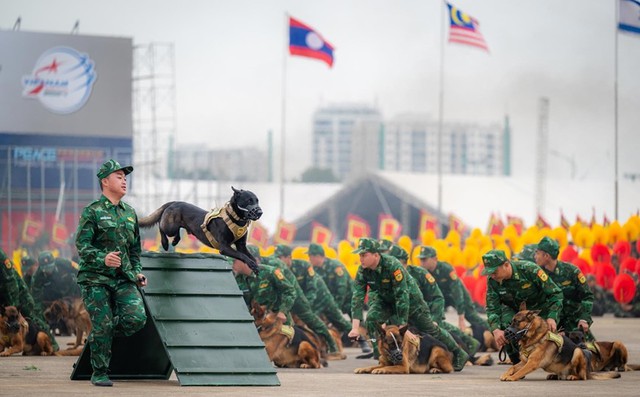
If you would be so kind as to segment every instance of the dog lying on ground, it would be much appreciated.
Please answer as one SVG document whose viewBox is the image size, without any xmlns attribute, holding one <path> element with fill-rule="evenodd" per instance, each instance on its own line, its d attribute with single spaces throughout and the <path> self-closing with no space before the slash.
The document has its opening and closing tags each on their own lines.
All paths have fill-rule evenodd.
<svg viewBox="0 0 640 397">
<path fill-rule="evenodd" d="M 259 335 L 265 346 L 265 349 L 270 359 L 277 367 L 313 369 L 320 368 L 327 365 L 326 360 L 322 359 L 320 348 L 320 338 L 309 330 L 301 327 L 283 325 L 281 320 L 273 313 L 265 315 L 264 310 L 260 311 L 252 310 Z"/>
<path fill-rule="evenodd" d="M 92 328 L 90 317 L 81 298 L 66 297 L 55 301 L 45 310 L 44 315 L 48 323 L 53 323 L 64 322 L 68 330 L 75 333 L 76 337 L 75 343 L 68 343 L 73 346 L 66 350 L 76 349 L 83 343 L 83 335 L 88 336 Z"/>
<path fill-rule="evenodd" d="M 602 373 L 595 373 L 591 372 L 588 360 L 583 351 L 567 337 L 549 331 L 546 320 L 538 316 L 539 311 L 527 311 L 525 305 L 521 305 L 520 310 L 513 318 L 510 327 L 504 332 L 508 340 L 518 342 L 521 362 L 510 367 L 499 379 L 503 381 L 516 381 L 522 379 L 528 374 L 540 368 L 551 374 L 547 376 L 547 380 L 555 380 L 564 379 L 568 380 L 607 379 L 619 378 L 620 374 L 614 372 Z"/>
<path fill-rule="evenodd" d="M 471 327 L 467 329 L 467 332 L 477 340 L 480 341 L 480 347 L 478 348 L 478 352 L 496 352 L 500 350 L 498 347 L 492 332 L 488 329 L 480 325 L 475 324 L 471 324 Z"/>
<path fill-rule="evenodd" d="M 449 373 L 453 372 L 452 360 L 453 356 L 448 350 L 445 345 L 429 335 L 406 335 L 407 326 L 400 328 L 394 325 L 389 325 L 384 329 L 380 328 L 378 331 L 380 336 L 378 343 L 380 354 L 379 365 L 361 368 L 354 370 L 355 374 L 404 374 L 415 373 L 424 374 Z"/>
<path fill-rule="evenodd" d="M 247 250 L 246 245 L 248 228 L 251 222 L 259 219 L 262 213 L 257 196 L 249 190 L 239 190 L 232 187 L 233 195 L 228 203 L 222 208 L 208 212 L 194 205 L 184 202 L 174 201 L 166 203 L 148 216 L 139 219 L 139 227 L 147 228 L 159 223 L 162 248 L 167 251 L 169 247 L 168 237 L 173 237 L 172 246 L 178 245 L 180 239 L 180 229 L 184 228 L 188 233 L 193 235 L 204 244 L 219 250 L 221 254 L 240 260 L 248 264 L 251 269 L 257 273 L 258 269 L 256 261 Z M 231 246 L 235 244 L 235 249 Z"/>
<path fill-rule="evenodd" d="M 0 307 L 0 356 L 10 356 L 14 354 L 21 353 L 24 355 L 37 355 L 48 356 L 53 354 L 53 349 L 50 337 L 44 332 L 38 329 L 33 322 L 28 322 L 14 305 L 5 307 Z"/>
<path fill-rule="evenodd" d="M 586 349 L 591 353 L 591 367 L 593 371 L 616 371 L 620 372 L 627 371 L 635 371 L 640 370 L 640 364 L 627 364 L 628 356 L 628 352 L 626 347 L 622 342 L 618 341 L 609 342 L 605 341 L 586 342 L 582 331 L 574 331 L 569 333 L 569 338 L 581 348 Z"/>
</svg>

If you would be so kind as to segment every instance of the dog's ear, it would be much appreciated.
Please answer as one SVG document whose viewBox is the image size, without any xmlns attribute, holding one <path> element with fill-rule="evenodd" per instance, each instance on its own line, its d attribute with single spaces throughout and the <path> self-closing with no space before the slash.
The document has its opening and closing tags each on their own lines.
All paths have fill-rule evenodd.
<svg viewBox="0 0 640 397">
<path fill-rule="evenodd" d="M 399 327 L 399 332 L 402 337 L 404 337 L 405 334 L 408 329 L 409 326 L 407 325 L 405 325 L 400 328 Z"/>
<path fill-rule="evenodd" d="M 524 301 L 522 301 L 520 305 L 520 306 L 519 310 L 522 311 L 527 310 L 526 307 L 526 302 Z"/>
<path fill-rule="evenodd" d="M 241 189 L 239 190 L 232 186 L 231 187 L 234 193 L 234 195 L 238 194 L 243 190 Z"/>
<path fill-rule="evenodd" d="M 379 337 L 383 338 L 386 333 L 385 329 L 383 328 L 381 324 L 377 324 L 376 327 L 377 333 L 378 331 Z"/>
</svg>

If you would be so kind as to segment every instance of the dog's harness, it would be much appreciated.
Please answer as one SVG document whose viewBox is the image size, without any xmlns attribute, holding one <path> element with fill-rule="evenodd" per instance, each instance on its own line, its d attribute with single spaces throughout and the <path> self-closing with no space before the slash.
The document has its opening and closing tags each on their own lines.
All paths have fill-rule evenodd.
<svg viewBox="0 0 640 397">
<path fill-rule="evenodd" d="M 564 342 L 563 337 L 557 334 L 551 332 L 547 332 L 547 335 L 539 341 L 525 349 L 523 349 L 519 352 L 525 357 L 528 358 L 529 356 L 535 349 L 538 345 L 543 343 L 546 341 L 552 341 L 557 345 L 559 354 L 562 349 Z"/>
<path fill-rule="evenodd" d="M 239 216 L 235 212 L 228 201 L 223 208 L 215 208 L 213 209 L 205 215 L 201 228 L 207 239 L 213 248 L 219 249 L 219 244 L 215 239 L 207 227 L 212 220 L 216 218 L 222 218 L 226 225 L 233 235 L 233 243 L 244 236 L 247 232 L 251 222 L 249 219 L 246 224 L 247 225 L 241 226 L 237 223 L 241 221 Z"/>
<path fill-rule="evenodd" d="M 290 344 L 294 336 L 295 332 L 294 328 L 292 326 L 282 325 L 280 330 L 279 333 L 285 336 L 289 339 L 289 344 Z"/>
</svg>

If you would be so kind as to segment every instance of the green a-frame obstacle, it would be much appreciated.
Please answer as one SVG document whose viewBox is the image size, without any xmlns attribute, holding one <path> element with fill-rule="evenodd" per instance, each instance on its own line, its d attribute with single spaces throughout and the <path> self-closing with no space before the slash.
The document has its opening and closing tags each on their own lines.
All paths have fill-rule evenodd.
<svg viewBox="0 0 640 397">
<path fill-rule="evenodd" d="M 244 301 L 242 293 L 237 286 L 229 264 L 219 255 L 207 254 L 145 253 L 142 257 L 143 271 L 150 282 L 143 292 L 148 319 L 144 328 L 134 335 L 126 338 L 114 338 L 109 376 L 113 379 L 168 379 L 174 370 L 181 386 L 231 386 L 235 385 L 276 386 L 280 384 L 275 369 L 268 358 Z M 75 364 L 71 376 L 71 380 L 89 380 L 92 372 L 89 360 L 89 349 L 87 345 Z"/>
</svg>

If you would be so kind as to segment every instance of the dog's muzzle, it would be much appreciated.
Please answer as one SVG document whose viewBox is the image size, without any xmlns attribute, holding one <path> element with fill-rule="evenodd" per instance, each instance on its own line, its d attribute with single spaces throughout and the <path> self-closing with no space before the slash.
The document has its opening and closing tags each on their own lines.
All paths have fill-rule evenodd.
<svg viewBox="0 0 640 397">
<path fill-rule="evenodd" d="M 6 323 L 7 327 L 10 332 L 15 333 L 19 331 L 20 329 L 20 323 L 17 319 L 16 321 L 7 321 Z"/>
<path fill-rule="evenodd" d="M 262 209 L 258 206 L 256 204 L 256 206 L 245 208 L 238 206 L 238 208 L 244 212 L 245 212 L 245 218 L 250 219 L 248 220 L 254 221 L 258 220 L 262 215 L 263 213 Z"/>
<path fill-rule="evenodd" d="M 528 330 L 528 328 L 527 328 L 520 330 L 513 326 L 510 326 L 506 328 L 504 332 L 504 336 L 507 341 L 511 343 L 516 343 L 522 339 L 526 334 Z"/>
<path fill-rule="evenodd" d="M 394 335 L 392 334 L 391 333 L 392 339 L 393 337 L 395 347 L 387 350 L 388 357 L 390 361 L 393 365 L 399 365 L 401 364 L 403 359 L 403 355 L 402 350 L 398 344 L 396 339 Z"/>
</svg>

